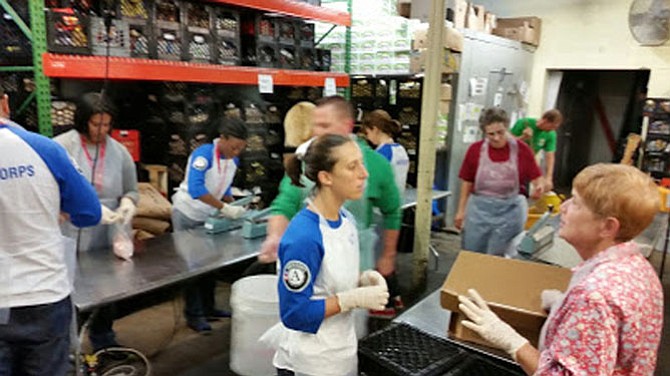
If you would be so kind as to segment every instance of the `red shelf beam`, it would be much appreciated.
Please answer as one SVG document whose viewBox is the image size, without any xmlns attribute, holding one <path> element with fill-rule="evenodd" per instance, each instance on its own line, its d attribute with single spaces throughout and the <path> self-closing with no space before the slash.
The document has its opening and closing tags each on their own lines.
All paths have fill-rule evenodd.
<svg viewBox="0 0 670 376">
<path fill-rule="evenodd" d="M 349 76 L 343 73 L 331 72 L 319 72 L 253 67 L 227 66 L 170 61 L 129 58 L 73 55 L 65 55 L 47 53 L 43 54 L 43 67 L 45 75 L 52 78 L 93 79 L 104 79 L 106 75 L 108 79 L 119 80 L 176 81 L 202 83 L 225 84 L 258 85 L 258 74 L 272 75 L 273 84 L 280 86 L 325 86 L 325 78 L 334 78 L 337 87 L 349 87 Z"/>
<path fill-rule="evenodd" d="M 204 0 L 211 3 L 226 4 L 284 14 L 301 18 L 319 21 L 345 26 L 351 26 L 351 14 L 324 7 L 312 5 L 291 0 Z"/>
</svg>

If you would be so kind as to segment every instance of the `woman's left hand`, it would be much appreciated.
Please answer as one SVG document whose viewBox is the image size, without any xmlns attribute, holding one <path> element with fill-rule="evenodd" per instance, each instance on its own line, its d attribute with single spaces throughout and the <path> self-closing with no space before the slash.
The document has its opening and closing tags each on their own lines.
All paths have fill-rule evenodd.
<svg viewBox="0 0 670 376">
<path fill-rule="evenodd" d="M 514 358 L 516 353 L 528 340 L 520 335 L 509 325 L 500 319 L 495 313 L 491 311 L 488 305 L 475 289 L 468 290 L 469 297 L 459 296 L 459 310 L 471 321 L 465 320 L 461 321 L 462 325 L 476 332 L 483 338 L 494 346 L 505 351 Z"/>
</svg>

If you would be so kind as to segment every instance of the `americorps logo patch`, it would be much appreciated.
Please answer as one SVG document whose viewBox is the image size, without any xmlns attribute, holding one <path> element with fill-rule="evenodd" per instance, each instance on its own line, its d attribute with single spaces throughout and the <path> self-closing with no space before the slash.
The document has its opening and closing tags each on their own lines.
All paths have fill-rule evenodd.
<svg viewBox="0 0 670 376">
<path fill-rule="evenodd" d="M 309 283 L 311 279 L 311 274 L 309 269 L 306 264 L 300 261 L 292 260 L 285 265 L 283 269 L 283 283 L 287 289 L 293 292 L 302 292 Z"/>
<path fill-rule="evenodd" d="M 199 171 L 201 171 L 205 170 L 208 164 L 207 159 L 201 156 L 198 156 L 192 163 L 192 167 Z"/>
</svg>

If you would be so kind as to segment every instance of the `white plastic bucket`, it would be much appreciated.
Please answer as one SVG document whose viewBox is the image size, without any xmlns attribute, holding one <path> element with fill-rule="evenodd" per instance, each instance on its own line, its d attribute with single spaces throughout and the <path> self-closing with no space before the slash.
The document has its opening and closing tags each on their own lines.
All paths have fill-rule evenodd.
<svg viewBox="0 0 670 376">
<path fill-rule="evenodd" d="M 272 363 L 275 350 L 261 344 L 258 340 L 268 329 L 280 321 L 279 314 L 277 286 L 277 275 L 257 275 L 244 278 L 237 281 L 232 285 L 230 302 L 232 310 L 230 353 L 230 369 L 241 376 L 255 376 L 276 375 L 276 371 Z"/>
</svg>

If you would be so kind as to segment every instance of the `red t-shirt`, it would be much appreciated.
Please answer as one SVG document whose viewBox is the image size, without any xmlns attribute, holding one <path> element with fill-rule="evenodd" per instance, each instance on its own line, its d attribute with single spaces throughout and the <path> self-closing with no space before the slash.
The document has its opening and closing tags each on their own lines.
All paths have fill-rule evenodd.
<svg viewBox="0 0 670 376">
<path fill-rule="evenodd" d="M 518 164 L 517 162 L 519 176 L 520 194 L 526 194 L 526 184 L 543 175 L 534 158 L 533 152 L 528 145 L 523 142 L 517 142 L 518 150 Z M 459 178 L 469 182 L 473 183 L 473 189 L 479 163 L 480 152 L 484 139 L 471 145 L 467 151 L 459 173 Z M 509 141 L 505 147 L 498 149 L 489 147 L 489 158 L 494 162 L 503 162 L 509 160 L 510 152 Z"/>
</svg>

